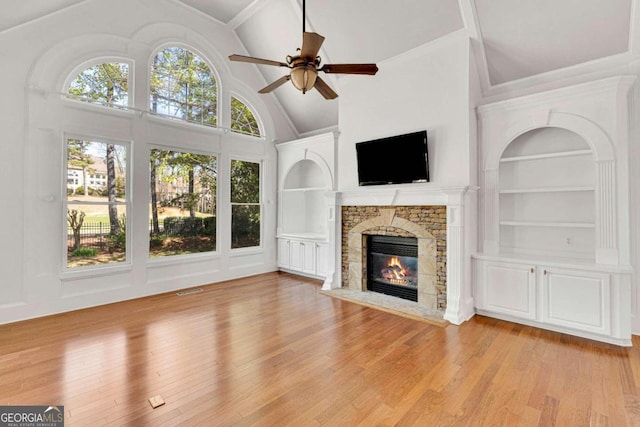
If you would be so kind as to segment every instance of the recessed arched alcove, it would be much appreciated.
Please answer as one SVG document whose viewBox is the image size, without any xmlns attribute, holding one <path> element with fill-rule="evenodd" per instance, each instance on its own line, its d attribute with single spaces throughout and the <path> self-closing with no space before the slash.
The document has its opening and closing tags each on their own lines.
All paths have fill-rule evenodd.
<svg viewBox="0 0 640 427">
<path fill-rule="evenodd" d="M 520 253 L 550 255 L 595 260 L 596 210 L 595 205 L 596 175 L 596 164 L 591 146 L 583 137 L 570 130 L 557 127 L 542 127 L 524 132 L 511 141 L 505 148 L 500 158 L 498 167 L 499 227 L 500 252 L 505 253 Z"/>
<path fill-rule="evenodd" d="M 282 199 L 282 221 L 284 234 L 302 235 L 307 237 L 326 236 L 327 232 L 327 214 L 325 194 L 330 188 L 330 184 L 327 180 L 324 172 L 318 163 L 310 159 L 301 159 L 292 165 L 284 179 L 281 195 Z"/>
<path fill-rule="evenodd" d="M 616 182 L 617 168 L 613 144 L 607 133 L 594 122 L 580 115 L 562 112 L 548 111 L 520 119 L 503 128 L 503 134 L 486 148 L 484 159 L 484 177 L 485 199 L 483 217 L 484 251 L 488 253 L 518 253 L 526 255 L 539 255 L 560 256 L 594 261 L 598 264 L 617 264 L 619 260 L 617 221 Z M 547 233 L 554 241 L 551 252 L 543 245 L 516 246 L 513 240 L 526 241 L 527 237 L 521 234 L 524 239 L 508 237 L 507 223 L 515 223 L 504 216 L 501 205 L 508 198 L 502 196 L 507 192 L 520 189 L 503 186 L 506 181 L 515 179 L 522 185 L 524 179 L 538 181 L 528 183 L 530 193 L 537 193 L 539 200 L 549 186 L 566 187 L 568 194 L 577 190 L 585 192 L 580 203 L 588 209 L 573 209 L 578 216 L 551 222 L 568 223 L 570 230 L 565 229 L 563 233 Z M 517 163 L 539 163 L 532 179 L 531 172 L 520 174 Z M 566 216 L 568 210 L 551 202 L 547 210 L 549 214 L 561 213 Z M 503 165 L 514 161 L 512 176 L 504 171 Z M 542 228 L 528 232 L 533 239 L 540 239 Z M 593 212 L 593 217 L 579 219 L 578 217 L 589 212 Z M 556 164 L 551 169 L 545 170 L 544 162 Z M 569 196 L 558 203 L 571 204 Z M 591 203 L 583 201 L 587 196 L 594 201 L 592 209 Z M 585 193 L 591 191 L 592 198 Z M 586 228 L 594 231 L 585 232 Z M 522 148 L 526 144 L 530 148 Z"/>
<path fill-rule="evenodd" d="M 325 188 L 329 185 L 325 181 L 322 170 L 318 164 L 312 160 L 308 159 L 302 159 L 293 165 L 286 176 L 283 187 L 283 189 L 314 188 Z"/>
</svg>

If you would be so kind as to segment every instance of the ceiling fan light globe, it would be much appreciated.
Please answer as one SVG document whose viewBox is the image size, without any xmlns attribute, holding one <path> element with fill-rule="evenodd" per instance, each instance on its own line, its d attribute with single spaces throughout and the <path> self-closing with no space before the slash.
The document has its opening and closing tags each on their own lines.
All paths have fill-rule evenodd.
<svg viewBox="0 0 640 427">
<path fill-rule="evenodd" d="M 304 93 L 309 90 L 313 88 L 315 84 L 317 76 L 317 68 L 313 65 L 301 65 L 303 66 L 298 66 L 292 69 L 291 74 L 291 80 L 293 84 L 296 88 Z"/>
</svg>

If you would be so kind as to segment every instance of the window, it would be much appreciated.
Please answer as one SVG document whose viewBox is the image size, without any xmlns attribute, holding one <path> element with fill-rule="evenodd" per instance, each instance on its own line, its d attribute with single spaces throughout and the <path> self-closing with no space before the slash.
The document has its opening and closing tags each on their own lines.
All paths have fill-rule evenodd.
<svg viewBox="0 0 640 427">
<path fill-rule="evenodd" d="M 261 213 L 260 190 L 260 164 L 255 162 L 236 160 L 231 160 L 231 197 L 232 219 L 231 229 L 232 249 L 260 246 L 260 223 Z"/>
<path fill-rule="evenodd" d="M 89 139 L 67 138 L 66 145 L 67 171 L 65 175 L 67 194 L 65 205 L 66 215 L 66 268 L 86 267 L 125 262 L 128 237 L 126 216 L 128 204 L 127 184 L 127 146 L 120 143 L 97 141 Z M 93 187 L 85 177 L 98 170 L 103 170 L 107 178 L 106 187 Z M 79 178 L 71 183 L 66 179 L 73 171 Z"/>
<path fill-rule="evenodd" d="M 125 108 L 128 106 L 128 87 L 129 65 L 125 63 L 102 63 L 86 69 L 79 74 L 71 83 L 69 89 L 69 94 L 70 98 L 106 106 Z"/>
<path fill-rule="evenodd" d="M 217 171 L 217 160 L 215 156 L 170 150 L 152 149 L 150 157 L 151 200 L 150 219 L 150 257 L 158 257 L 212 251 L 216 251 Z"/>
<path fill-rule="evenodd" d="M 151 65 L 150 76 L 150 110 L 161 115 L 210 126 L 217 126 L 217 84 L 209 66 L 199 57 L 192 52 L 183 48 L 171 47 L 163 50 L 155 56 Z"/>
<path fill-rule="evenodd" d="M 254 114 L 248 106 L 238 99 L 232 96 L 231 101 L 231 131 L 254 136 L 261 136 L 258 124 Z"/>
</svg>

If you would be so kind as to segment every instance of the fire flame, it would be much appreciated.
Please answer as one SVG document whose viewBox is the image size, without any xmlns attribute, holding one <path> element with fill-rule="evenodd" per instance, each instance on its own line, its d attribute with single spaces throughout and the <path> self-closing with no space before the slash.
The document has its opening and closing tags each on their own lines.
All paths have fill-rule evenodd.
<svg viewBox="0 0 640 427">
<path fill-rule="evenodd" d="M 409 281 L 405 278 L 407 275 L 406 269 L 402 265 L 397 257 L 390 257 L 387 267 L 382 270 L 382 275 L 389 283 L 401 285 L 408 285 Z"/>
</svg>

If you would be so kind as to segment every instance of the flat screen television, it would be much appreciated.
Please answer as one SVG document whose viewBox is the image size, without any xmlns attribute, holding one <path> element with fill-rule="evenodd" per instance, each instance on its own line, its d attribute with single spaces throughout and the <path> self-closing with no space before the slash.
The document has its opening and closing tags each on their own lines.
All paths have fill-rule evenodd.
<svg viewBox="0 0 640 427">
<path fill-rule="evenodd" d="M 427 131 L 416 132 L 357 143 L 356 145 L 359 186 L 425 182 L 429 181 L 428 149 L 427 142 Z"/>
</svg>

